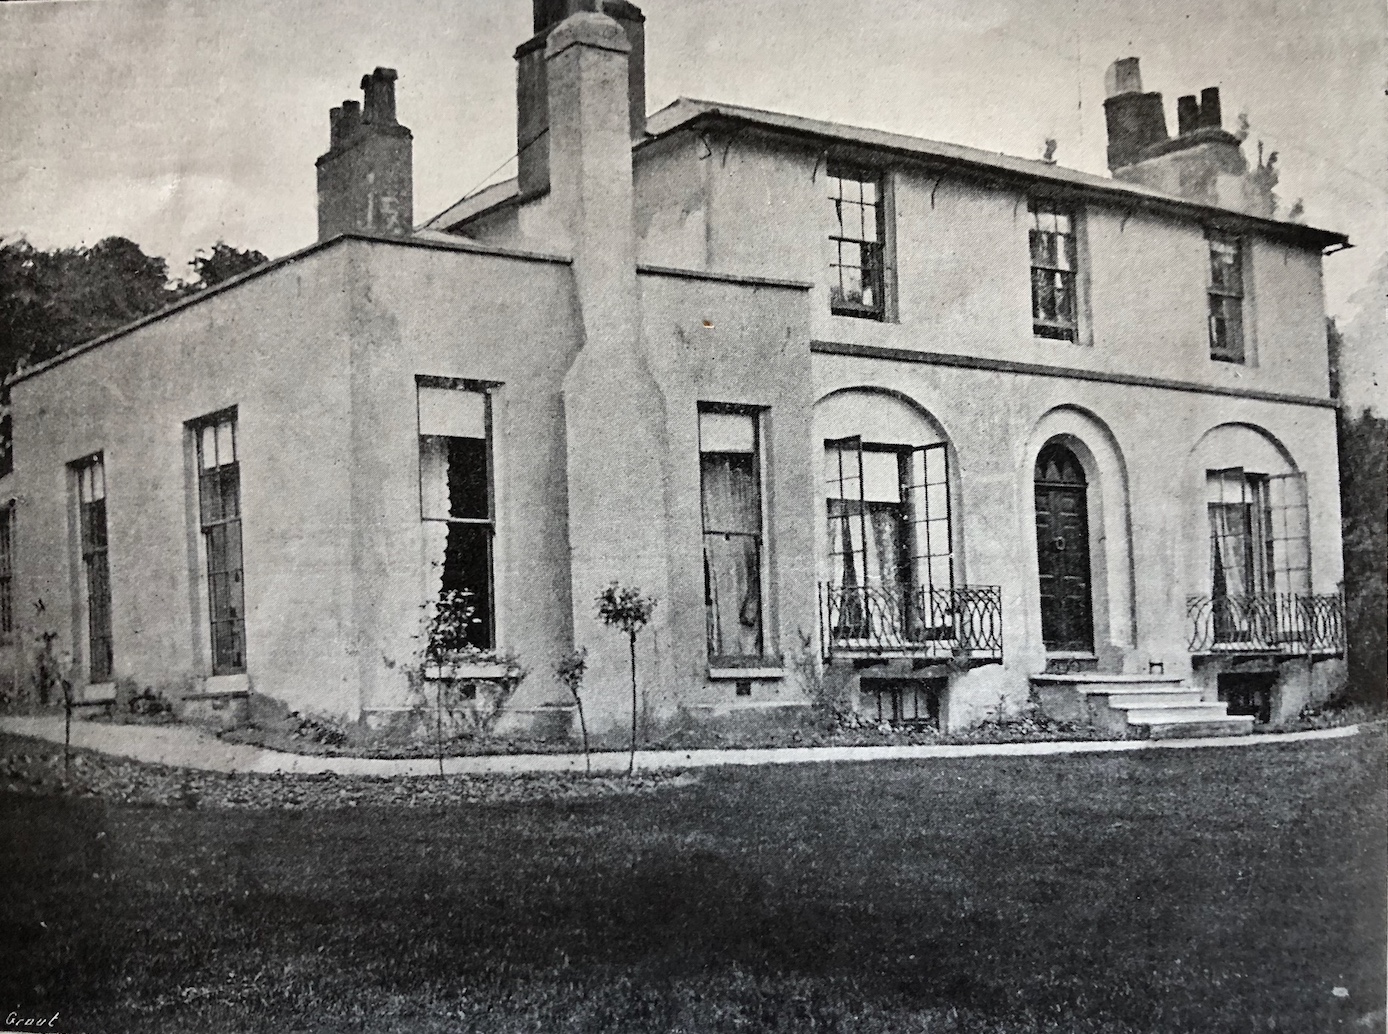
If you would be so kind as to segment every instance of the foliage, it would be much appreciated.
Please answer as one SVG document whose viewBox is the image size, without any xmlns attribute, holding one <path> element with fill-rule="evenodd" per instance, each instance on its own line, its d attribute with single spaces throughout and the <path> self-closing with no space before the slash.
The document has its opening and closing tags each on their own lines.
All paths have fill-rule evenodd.
<svg viewBox="0 0 1388 1034">
<path fill-rule="evenodd" d="M 630 636 L 637 634 L 650 620 L 658 601 L 653 597 L 644 596 L 638 587 L 623 587 L 614 580 L 596 599 L 599 617 L 607 626 L 619 628 Z"/>
<path fill-rule="evenodd" d="M 268 262 L 267 256 L 255 249 L 240 250 L 219 240 L 207 251 L 199 249 L 191 263 L 196 279 L 187 289 L 193 291 L 202 290 L 216 285 Z"/>
<path fill-rule="evenodd" d="M 471 643 L 470 632 L 480 621 L 473 600 L 475 595 L 471 590 L 442 590 L 429 609 L 425 639 L 425 661 L 436 663 L 461 659 L 477 659 L 487 653 Z"/>
<path fill-rule="evenodd" d="M 349 739 L 348 733 L 332 716 L 317 714 L 303 714 L 293 710 L 288 717 L 293 724 L 293 729 L 289 734 L 291 738 L 302 739 L 328 746 L 343 746 Z"/>
<path fill-rule="evenodd" d="M 1388 628 L 1388 519 L 1384 503 L 1388 496 L 1388 420 L 1365 411 L 1356 416 L 1341 414 L 1339 433 L 1343 554 L 1344 559 L 1350 693 L 1361 702 L 1382 702 L 1388 692 L 1388 642 L 1384 641 Z"/>
<path fill-rule="evenodd" d="M 21 239 L 0 243 L 0 374 L 7 376 L 23 366 L 44 361 L 68 349 L 146 315 L 180 298 L 180 287 L 170 282 L 165 260 L 147 255 L 133 242 L 121 237 L 109 237 L 90 247 L 41 250 Z"/>
<path fill-rule="evenodd" d="M 638 633 L 650 620 L 658 601 L 654 596 L 646 597 L 638 587 L 622 587 L 619 582 L 613 581 L 596 599 L 599 617 L 607 626 L 619 628 L 628 636 L 630 657 L 631 687 L 631 727 L 628 775 L 634 775 L 634 758 L 637 740 L 638 700 L 636 661 L 636 641 Z"/>
<path fill-rule="evenodd" d="M 587 668 L 587 648 L 577 648 L 567 653 L 557 661 L 555 672 L 556 679 L 565 686 L 575 701 L 580 722 L 586 774 L 591 775 L 591 760 L 590 747 L 582 696 L 582 684 Z"/>
</svg>

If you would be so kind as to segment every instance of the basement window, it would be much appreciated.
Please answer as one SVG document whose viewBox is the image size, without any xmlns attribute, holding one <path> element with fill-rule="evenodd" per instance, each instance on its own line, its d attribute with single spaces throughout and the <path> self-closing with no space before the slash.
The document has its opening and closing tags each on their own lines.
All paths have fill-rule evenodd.
<svg viewBox="0 0 1388 1034">
<path fill-rule="evenodd" d="M 830 281 L 831 308 L 832 314 L 879 320 L 886 316 L 885 239 L 886 235 L 882 177 L 877 174 L 830 166 L 827 179 L 832 210 Z"/>
<path fill-rule="evenodd" d="M 436 624 L 449 640 L 430 643 L 432 649 L 449 652 L 470 648 L 488 650 L 495 646 L 493 551 L 495 524 L 492 484 L 490 429 L 491 425 L 490 396 L 485 390 L 474 390 L 465 382 L 419 378 L 418 403 L 421 513 L 424 526 L 428 559 L 429 598 L 442 620 Z"/>
<path fill-rule="evenodd" d="M 1210 258 L 1210 273 L 1208 290 L 1210 354 L 1213 360 L 1237 363 L 1245 363 L 1243 319 L 1243 264 L 1241 242 L 1237 236 L 1211 231 L 1207 235 Z"/>
<path fill-rule="evenodd" d="M 1029 203 L 1033 325 L 1034 337 L 1076 342 L 1078 327 L 1077 310 L 1077 251 L 1073 212 L 1049 202 L 1034 200 Z"/>
</svg>

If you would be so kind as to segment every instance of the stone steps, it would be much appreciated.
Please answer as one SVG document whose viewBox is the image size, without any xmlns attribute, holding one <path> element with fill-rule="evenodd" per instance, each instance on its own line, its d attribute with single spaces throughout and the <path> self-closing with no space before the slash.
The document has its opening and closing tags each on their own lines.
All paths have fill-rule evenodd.
<svg viewBox="0 0 1388 1034">
<path fill-rule="evenodd" d="M 1102 733 L 1117 738 L 1140 738 L 1161 739 L 1250 734 L 1253 726 L 1253 717 L 1229 715 L 1226 703 L 1204 701 L 1199 690 L 1186 685 L 1180 676 L 1152 675 L 1118 675 L 1093 672 L 1064 675 L 1038 675 L 1031 678 L 1046 713 L 1057 719 L 1089 722 Z"/>
</svg>

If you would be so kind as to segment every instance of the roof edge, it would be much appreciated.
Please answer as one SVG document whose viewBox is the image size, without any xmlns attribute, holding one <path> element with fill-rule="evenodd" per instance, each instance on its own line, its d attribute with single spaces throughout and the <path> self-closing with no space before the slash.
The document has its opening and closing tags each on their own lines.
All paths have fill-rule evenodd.
<svg viewBox="0 0 1388 1034">
<path fill-rule="evenodd" d="M 637 150 L 682 131 L 695 131 L 701 124 L 719 122 L 759 129 L 769 134 L 839 144 L 898 155 L 918 163 L 956 169 L 975 178 L 1007 183 L 1040 183 L 1074 195 L 1103 198 L 1118 207 L 1148 208 L 1202 221 L 1218 220 L 1258 228 L 1266 233 L 1325 249 L 1353 247 L 1346 234 L 1313 226 L 1251 215 L 1237 210 L 1205 205 L 1150 189 L 1136 190 L 1131 185 L 1065 167 L 1066 171 L 1092 180 L 1082 183 L 1057 176 L 1047 176 L 1043 170 L 1023 171 L 975 158 L 904 146 L 906 141 L 986 153 L 967 145 L 947 144 L 885 130 L 876 130 L 773 112 L 682 97 L 648 117 L 648 136 L 634 145 Z M 851 136 L 855 133 L 896 137 L 900 142 L 896 144 Z M 999 153 L 999 157 L 1012 161 L 1029 160 Z M 801 125 L 783 124 L 780 119 L 793 120 Z"/>
<path fill-rule="evenodd" d="M 234 288 L 346 241 L 388 244 L 473 254 L 550 264 L 571 265 L 572 259 L 567 256 L 483 245 L 460 237 L 456 243 L 389 236 L 359 232 L 345 232 L 272 260 L 92 339 L 78 344 L 44 361 L 18 370 L 3 381 L 6 387 L 28 380 L 110 342 Z"/>
</svg>

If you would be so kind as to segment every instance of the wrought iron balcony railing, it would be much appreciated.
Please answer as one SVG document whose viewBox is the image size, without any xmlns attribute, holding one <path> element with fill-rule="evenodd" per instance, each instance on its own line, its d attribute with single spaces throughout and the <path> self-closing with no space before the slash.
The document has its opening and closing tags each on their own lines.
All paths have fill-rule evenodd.
<svg viewBox="0 0 1388 1034">
<path fill-rule="evenodd" d="M 871 587 L 843 587 L 820 584 L 821 641 L 826 660 L 836 655 L 895 656 L 943 660 L 952 658 L 980 663 L 1001 662 L 1003 649 L 1001 591 L 999 586 L 972 586 L 949 589 L 923 589 L 903 593 Z"/>
<path fill-rule="evenodd" d="M 1304 656 L 1332 656 L 1345 652 L 1344 599 L 1336 594 L 1313 595 L 1286 593 L 1263 593 L 1259 594 L 1218 596 L 1204 595 L 1187 597 L 1187 609 L 1190 632 L 1190 652 L 1199 654 L 1252 652 Z"/>
</svg>

